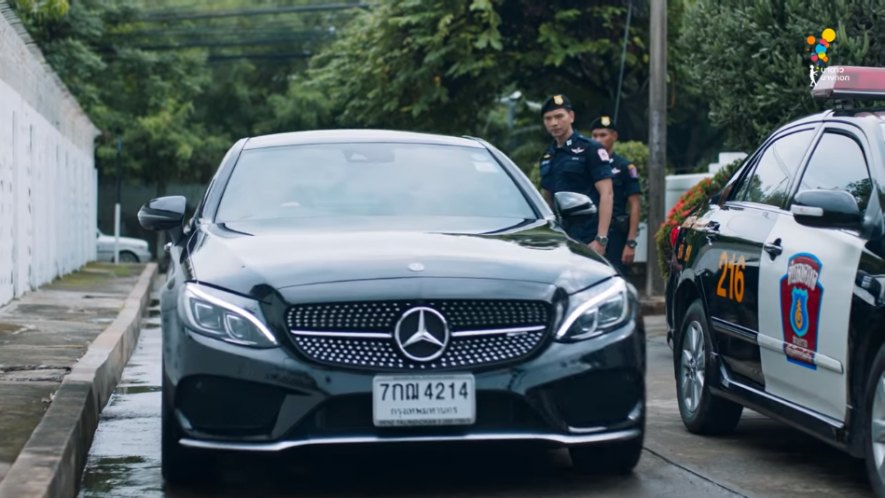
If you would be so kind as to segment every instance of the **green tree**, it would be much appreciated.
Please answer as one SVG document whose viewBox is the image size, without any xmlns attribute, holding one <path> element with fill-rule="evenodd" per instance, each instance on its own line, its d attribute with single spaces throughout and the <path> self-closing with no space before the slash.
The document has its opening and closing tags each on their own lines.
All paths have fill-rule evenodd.
<svg viewBox="0 0 885 498">
<path fill-rule="evenodd" d="M 779 125 L 803 115 L 823 109 L 825 105 L 812 99 L 809 91 L 807 46 L 805 40 L 810 35 L 819 37 L 826 27 L 834 28 L 838 36 L 829 49 L 830 64 L 885 66 L 885 4 L 880 0 L 774 0 L 767 2 L 752 0 L 687 0 L 683 24 L 677 46 L 683 68 L 695 92 L 709 102 L 711 123 L 723 130 L 729 144 L 746 151 L 754 150 L 762 138 Z"/>
<path fill-rule="evenodd" d="M 527 173 L 537 166 L 537 159 L 549 139 L 540 123 L 537 107 L 530 110 L 522 99 L 511 116 L 499 98 L 519 89 L 526 99 L 537 102 L 554 93 L 568 93 L 575 106 L 578 127 L 585 126 L 598 115 L 614 113 L 628 7 L 622 0 L 408 0 L 396 2 L 380 2 L 354 19 L 342 36 L 313 59 L 308 84 L 328 96 L 336 126 L 383 127 L 479 135 L 504 148 Z M 688 91 L 691 81 L 671 65 L 671 131 L 667 154 L 678 169 L 689 169 L 702 160 L 709 160 L 720 149 L 721 137 L 706 118 L 706 99 Z M 647 133 L 647 43 L 648 11 L 646 3 L 634 1 L 626 44 L 624 76 L 618 121 L 623 140 L 644 140 Z M 683 2 L 675 2 L 671 9 L 670 33 L 675 40 L 682 25 Z"/>
<path fill-rule="evenodd" d="M 315 59 L 311 85 L 334 101 L 341 125 L 385 127 L 453 132 L 474 130 L 479 117 L 507 81 L 507 73 L 499 68 L 506 58 L 499 28 L 501 21 L 492 0 L 405 0 L 400 2 L 383 2 L 356 18 L 347 33 Z"/>
<path fill-rule="evenodd" d="M 307 56 L 327 40 L 337 17 L 349 18 L 351 14 L 320 13 L 288 16 L 240 16 L 235 13 L 255 8 L 249 0 L 218 0 L 195 2 L 188 0 L 14 0 L 14 6 L 50 63 L 102 132 L 97 142 L 97 165 L 104 178 L 112 177 L 115 171 L 117 138 L 122 137 L 125 177 L 156 186 L 158 195 L 164 193 L 170 182 L 209 181 L 226 149 L 238 138 L 263 133 L 328 126 L 329 111 L 320 92 L 295 85 L 307 64 Z M 284 0 L 293 5 L 306 5 L 309 0 Z"/>
</svg>

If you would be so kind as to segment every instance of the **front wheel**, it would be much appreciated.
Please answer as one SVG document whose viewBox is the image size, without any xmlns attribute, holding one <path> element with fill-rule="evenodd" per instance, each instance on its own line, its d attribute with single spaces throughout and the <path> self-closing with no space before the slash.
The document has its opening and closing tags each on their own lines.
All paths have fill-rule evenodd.
<svg viewBox="0 0 885 498">
<path fill-rule="evenodd" d="M 864 427 L 864 444 L 867 474 L 871 485 L 876 495 L 880 497 L 885 496 L 885 346 L 881 346 L 873 362 L 866 386 Z"/>
<path fill-rule="evenodd" d="M 712 395 L 708 381 L 713 378 L 714 366 L 712 359 L 712 343 L 706 315 L 700 300 L 696 300 L 688 308 L 677 339 L 675 365 L 677 396 L 680 415 L 685 426 L 690 432 L 700 434 L 719 434 L 733 431 L 740 419 L 743 407 L 737 403 Z"/>
<path fill-rule="evenodd" d="M 124 263 L 138 263 L 139 259 L 135 253 L 128 251 L 121 251 L 118 258 L 119 262 Z"/>
</svg>

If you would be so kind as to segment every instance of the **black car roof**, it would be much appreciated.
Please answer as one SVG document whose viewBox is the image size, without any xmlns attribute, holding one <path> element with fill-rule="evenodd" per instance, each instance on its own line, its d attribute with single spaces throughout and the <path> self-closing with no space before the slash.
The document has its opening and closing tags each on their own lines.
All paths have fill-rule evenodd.
<svg viewBox="0 0 885 498">
<path fill-rule="evenodd" d="M 473 139 L 434 134 L 385 130 L 369 130 L 343 129 L 341 130 L 325 130 L 293 132 L 260 136 L 249 138 L 245 144 L 243 149 L 252 149 L 293 145 L 321 144 L 332 143 L 407 143 L 462 146 L 483 148 L 482 144 Z"/>
</svg>

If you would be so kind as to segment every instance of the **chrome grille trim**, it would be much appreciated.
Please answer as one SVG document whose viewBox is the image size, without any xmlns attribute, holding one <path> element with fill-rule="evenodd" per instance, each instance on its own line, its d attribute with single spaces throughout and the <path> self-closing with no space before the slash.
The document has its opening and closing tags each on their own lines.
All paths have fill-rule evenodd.
<svg viewBox="0 0 885 498">
<path fill-rule="evenodd" d="M 393 334 L 389 333 L 367 332 L 359 331 L 354 332 L 348 331 L 325 331 L 303 330 L 294 329 L 289 331 L 295 336 L 328 337 L 332 338 L 339 337 L 374 339 L 391 339 Z M 453 332 L 451 337 L 468 337 L 511 334 L 523 333 L 544 330 L 546 326 L 540 325 L 539 326 L 523 327 L 519 327 L 500 329 L 467 330 L 463 331 Z"/>
<path fill-rule="evenodd" d="M 641 429 L 634 428 L 620 431 L 588 434 L 530 433 L 509 433 L 463 434 L 448 436 L 375 436 L 371 435 L 342 437 L 321 437 L 290 441 L 264 442 L 245 442 L 214 440 L 202 440 L 183 438 L 178 443 L 185 447 L 215 450 L 264 452 L 277 452 L 299 447 L 345 444 L 364 444 L 458 442 L 485 441 L 511 441 L 542 442 L 561 447 L 582 444 L 632 440 L 641 436 Z"/>
<path fill-rule="evenodd" d="M 501 329 L 470 330 L 454 332 L 452 333 L 452 337 L 469 337 L 493 335 L 499 335 L 523 333 L 544 330 L 546 327 L 542 325 L 537 326 L 525 327 L 520 327 Z"/>
<path fill-rule="evenodd" d="M 299 330 L 289 330 L 294 335 L 299 336 L 324 337 L 336 338 L 334 337 L 351 338 L 378 339 L 392 339 L 392 333 L 362 332 L 332 331 L 321 331 Z"/>
</svg>

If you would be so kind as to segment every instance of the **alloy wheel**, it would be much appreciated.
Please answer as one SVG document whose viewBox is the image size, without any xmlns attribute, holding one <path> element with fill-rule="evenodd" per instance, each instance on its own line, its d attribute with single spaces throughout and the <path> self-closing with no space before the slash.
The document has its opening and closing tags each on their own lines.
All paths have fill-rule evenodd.
<svg viewBox="0 0 885 498">
<path fill-rule="evenodd" d="M 703 332 L 700 322 L 692 321 L 688 326 L 685 332 L 685 336 L 682 342 L 681 359 L 680 365 L 681 401 L 688 412 L 693 413 L 698 409 L 704 385 L 705 361 L 705 346 Z M 885 398 L 883 398 L 883 410 L 885 410 Z M 883 443 L 883 454 L 885 454 L 885 443 Z M 885 418 L 882 423 L 885 424 Z"/>
<path fill-rule="evenodd" d="M 870 435 L 875 466 L 878 472 L 880 482 L 885 482 L 885 372 L 880 376 L 876 386 L 870 420 Z"/>
</svg>

